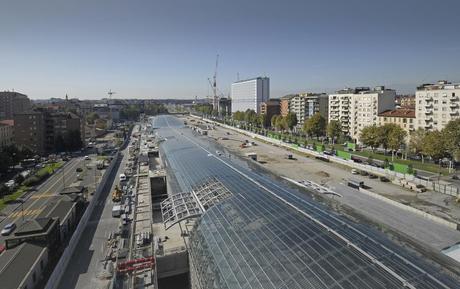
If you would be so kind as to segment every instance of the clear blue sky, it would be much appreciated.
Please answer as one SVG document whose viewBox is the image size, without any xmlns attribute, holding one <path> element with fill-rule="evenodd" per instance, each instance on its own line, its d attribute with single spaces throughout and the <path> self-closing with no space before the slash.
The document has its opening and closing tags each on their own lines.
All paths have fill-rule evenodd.
<svg viewBox="0 0 460 289">
<path fill-rule="evenodd" d="M 413 92 L 417 84 L 444 79 L 460 82 L 460 0 L 327 0 L 319 1 L 297 0 L 293 1 L 207 0 L 198 1 L 154 0 L 28 0 L 0 0 L 0 90 L 14 89 L 27 94 L 32 98 L 63 97 L 67 92 L 71 97 L 88 98 L 102 98 L 110 88 L 117 92 L 116 97 L 182 98 L 207 95 L 208 91 L 207 78 L 213 75 L 216 54 L 221 54 L 218 72 L 218 85 L 223 93 L 228 93 L 239 72 L 240 79 L 263 75 L 271 77 L 271 97 L 277 97 L 291 92 L 308 91 L 332 91 L 347 86 L 372 86 L 381 84 L 397 89 L 403 93 Z"/>
</svg>

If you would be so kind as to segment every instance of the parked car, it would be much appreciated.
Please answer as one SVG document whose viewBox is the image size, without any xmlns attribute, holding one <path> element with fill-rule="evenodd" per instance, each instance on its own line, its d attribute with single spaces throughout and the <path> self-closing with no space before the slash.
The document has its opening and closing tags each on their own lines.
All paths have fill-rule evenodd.
<svg viewBox="0 0 460 289">
<path fill-rule="evenodd" d="M 387 178 L 383 176 L 381 176 L 380 179 L 381 182 L 388 182 L 391 181 Z"/>
<path fill-rule="evenodd" d="M 79 166 L 76 170 L 76 172 L 81 172 L 84 170 L 80 167 Z"/>
<path fill-rule="evenodd" d="M 1 235 L 5 236 L 9 235 L 13 232 L 16 227 L 16 224 L 14 223 L 10 223 L 8 224 L 2 229 L 1 234 Z"/>
<path fill-rule="evenodd" d="M 356 169 L 352 169 L 351 172 L 352 174 L 357 175 L 359 174 L 359 171 Z"/>
<path fill-rule="evenodd" d="M 87 154 L 84 158 L 84 160 L 90 160 L 90 158 Z"/>
<path fill-rule="evenodd" d="M 376 179 L 377 177 L 377 176 L 373 174 L 369 174 L 369 178 L 372 179 Z"/>
<path fill-rule="evenodd" d="M 360 173 L 362 176 L 367 176 L 368 174 L 368 172 L 364 170 L 361 170 Z"/>
</svg>

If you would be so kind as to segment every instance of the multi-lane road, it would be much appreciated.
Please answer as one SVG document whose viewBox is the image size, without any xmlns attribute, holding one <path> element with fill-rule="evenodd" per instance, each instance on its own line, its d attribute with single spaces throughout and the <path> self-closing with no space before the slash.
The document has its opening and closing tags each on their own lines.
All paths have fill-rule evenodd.
<svg viewBox="0 0 460 289">
<path fill-rule="evenodd" d="M 14 222 L 19 227 L 23 221 L 34 218 L 40 214 L 49 203 L 51 201 L 59 197 L 59 192 L 64 188 L 78 181 L 76 175 L 81 174 L 83 178 L 81 181 L 82 185 L 89 186 L 93 185 L 94 181 L 94 172 L 92 172 L 95 168 L 92 164 L 93 160 L 86 160 L 82 157 L 77 158 L 73 158 L 67 162 L 57 171 L 33 191 L 25 196 L 22 204 L 18 202 L 10 205 L 3 210 L 0 217 L 0 227 L 3 228 L 6 224 Z M 9 236 L 0 236 L 0 244 L 3 244 L 5 239 Z M 88 171 L 77 172 L 77 167 Z M 89 167 L 93 166 L 91 169 L 86 169 L 86 164 Z"/>
</svg>

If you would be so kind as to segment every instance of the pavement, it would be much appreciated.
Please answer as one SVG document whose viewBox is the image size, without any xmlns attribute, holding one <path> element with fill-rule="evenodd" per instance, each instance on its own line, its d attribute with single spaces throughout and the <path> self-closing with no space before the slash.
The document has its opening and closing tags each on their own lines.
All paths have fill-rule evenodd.
<svg viewBox="0 0 460 289">
<path fill-rule="evenodd" d="M 103 261 L 106 255 L 107 250 L 106 246 L 109 235 L 118 230 L 119 222 L 119 218 L 112 218 L 112 212 L 113 202 L 111 198 L 111 193 L 119 182 L 118 177 L 124 171 L 128 156 L 127 150 L 125 148 L 122 152 L 123 158 L 119 162 L 109 178 L 107 184 L 98 199 L 91 200 L 97 202 L 96 206 L 81 237 L 80 242 L 72 256 L 72 260 L 67 267 L 60 284 L 57 288 L 77 288 L 84 289 L 107 288 L 110 280 L 99 277 L 104 270 L 104 265 Z"/>
<path fill-rule="evenodd" d="M 22 205 L 19 203 L 14 203 L 9 205 L 2 210 L 0 217 L 0 226 L 2 227 L 8 223 L 15 222 L 18 227 L 22 224 L 22 222 L 35 217 L 39 215 L 47 205 L 51 201 L 59 197 L 59 193 L 65 186 L 67 187 L 72 184 L 76 184 L 86 186 L 91 185 L 94 181 L 94 173 L 85 173 L 85 165 L 88 164 L 91 166 L 91 161 L 85 161 L 82 156 L 77 158 L 73 158 L 46 180 L 36 188 L 36 190 L 29 193 L 23 198 L 26 200 Z M 79 167 L 84 168 L 83 172 L 85 175 L 81 181 L 77 180 L 77 174 L 82 174 L 75 171 Z M 5 239 L 9 236 L 0 236 L 0 244 L 3 244 Z"/>
<path fill-rule="evenodd" d="M 249 137 L 217 126 L 215 130 L 208 131 L 208 139 L 216 142 L 232 153 L 243 157 L 250 152 L 257 152 L 258 162 L 250 162 L 255 166 L 263 168 L 278 176 L 285 176 L 295 180 L 310 180 L 329 188 L 339 193 L 342 197 L 328 196 L 343 204 L 344 204 L 373 221 L 384 225 L 414 239 L 439 251 L 460 241 L 460 232 L 421 217 L 411 212 L 406 211 L 387 203 L 371 197 L 347 186 L 345 180 L 350 178 L 363 180 L 367 186 L 371 187 L 373 191 L 390 198 L 432 213 L 436 215 L 450 218 L 456 221 L 460 220 L 460 208 L 452 202 L 451 197 L 435 192 L 428 192 L 416 195 L 412 192 L 390 183 L 384 183 L 367 177 L 352 175 L 350 169 L 295 154 L 295 160 L 290 160 L 286 158 L 288 151 L 284 149 L 255 140 L 256 146 L 241 149 L 239 145 Z M 229 139 L 222 141 L 222 136 Z M 447 206 L 445 199 L 450 200 Z"/>
</svg>

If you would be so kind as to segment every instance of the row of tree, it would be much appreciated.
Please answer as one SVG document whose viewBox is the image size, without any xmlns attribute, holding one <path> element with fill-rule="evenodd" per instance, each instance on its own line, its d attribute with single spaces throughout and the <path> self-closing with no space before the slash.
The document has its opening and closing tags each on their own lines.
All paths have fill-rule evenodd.
<svg viewBox="0 0 460 289">
<path fill-rule="evenodd" d="M 378 126 L 374 125 L 363 128 L 360 135 L 360 141 L 364 144 L 371 147 L 373 151 L 379 147 L 383 147 L 385 150 L 390 149 L 392 152 L 392 157 L 394 157 L 394 152 L 402 148 L 403 144 L 405 144 L 405 140 L 407 135 L 406 131 L 399 126 L 395 124 L 384 124 L 386 125 Z"/>
<path fill-rule="evenodd" d="M 426 131 L 420 128 L 412 133 L 409 144 L 409 149 L 414 153 L 424 156 L 428 156 L 436 160 L 448 156 L 458 161 L 460 160 L 460 118 L 455 120 L 451 120 L 441 131 Z"/>
<path fill-rule="evenodd" d="M 136 105 L 132 104 L 134 105 L 128 105 L 123 107 L 120 111 L 120 118 L 124 120 L 130 120 L 134 121 L 139 119 L 140 114 L 155 115 L 168 112 L 166 107 L 162 104 L 146 104 L 142 106 L 140 105 Z"/>
<path fill-rule="evenodd" d="M 3 174 L 7 172 L 9 167 L 13 166 L 17 164 L 24 159 L 27 159 L 32 157 L 33 156 L 33 152 L 26 148 L 20 149 L 13 145 L 11 145 L 3 148 L 0 152 L 0 174 Z"/>
</svg>

